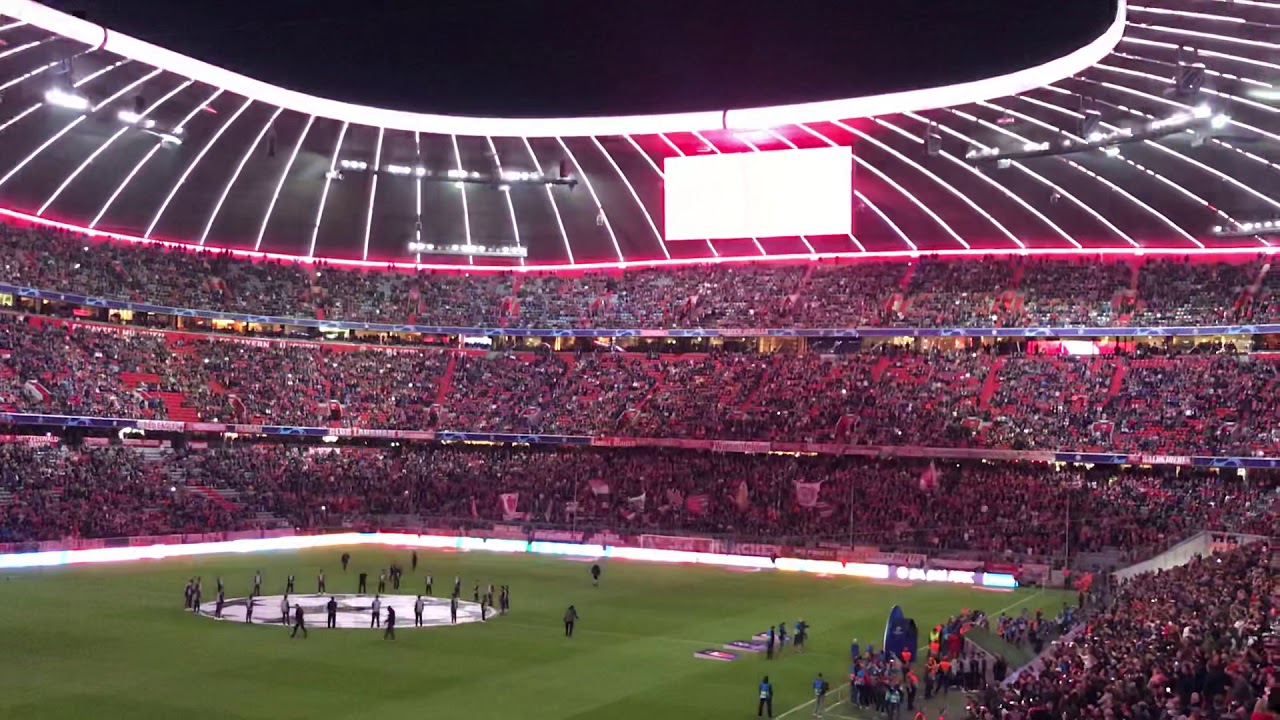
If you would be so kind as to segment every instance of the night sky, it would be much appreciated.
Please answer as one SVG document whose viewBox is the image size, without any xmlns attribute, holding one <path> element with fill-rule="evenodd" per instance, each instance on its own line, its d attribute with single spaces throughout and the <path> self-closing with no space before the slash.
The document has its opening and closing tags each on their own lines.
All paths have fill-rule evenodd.
<svg viewBox="0 0 1280 720">
<path fill-rule="evenodd" d="M 662 0 L 368 0 L 355 3 L 309 0 L 45 0 L 61 10 L 85 12 L 89 20 L 275 84 L 338 99 L 415 111 L 479 115 L 560 116 L 720 109 L 837 98 L 972 80 L 1032 65 L 1069 52 L 1102 32 L 1114 16 L 1115 0 Z"/>
</svg>

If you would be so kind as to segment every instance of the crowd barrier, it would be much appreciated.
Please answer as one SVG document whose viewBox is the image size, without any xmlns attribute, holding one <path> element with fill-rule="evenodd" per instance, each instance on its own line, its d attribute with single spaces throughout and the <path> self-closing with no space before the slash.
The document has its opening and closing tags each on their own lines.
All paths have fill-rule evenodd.
<svg viewBox="0 0 1280 720">
<path fill-rule="evenodd" d="M 661 438 L 581 436 L 511 433 L 484 433 L 442 430 L 401 430 L 347 427 L 278 426 L 240 423 L 194 422 L 21 413 L 0 413 L 0 425 L 87 428 L 110 430 L 131 429 L 159 432 L 253 435 L 308 438 L 332 437 L 447 442 L 472 441 L 476 442 L 583 446 L 618 448 L 659 448 L 690 449 L 729 453 L 798 453 L 876 457 L 960 459 L 1129 465 L 1163 465 L 1263 469 L 1280 468 L 1280 457 L 1193 456 L 1104 452 L 1030 451 L 994 449 L 902 446 L 857 445 L 831 443 L 765 442 Z"/>
<path fill-rule="evenodd" d="M 1007 589 L 1019 587 L 1014 574 L 972 569 L 921 568 L 874 561 L 896 559 L 892 556 L 860 555 L 854 547 L 844 559 L 838 550 L 832 558 L 796 557 L 785 553 L 794 548 L 770 546 L 781 553 L 749 554 L 731 552 L 720 540 L 642 534 L 636 544 L 604 544 L 604 540 L 623 539 L 610 533 L 598 533 L 575 542 L 532 538 L 479 537 L 429 529 L 424 532 L 340 532 L 306 536 L 289 529 L 100 539 L 88 539 L 0 545 L 0 570 L 161 559 L 228 553 L 244 553 L 364 545 L 493 552 L 709 565 L 713 566 L 915 582 L 935 582 Z"/>
<path fill-rule="evenodd" d="M 314 318 L 260 315 L 173 307 L 0 283 L 0 292 L 18 297 L 63 302 L 82 306 L 212 320 L 336 330 L 478 336 L 546 337 L 653 337 L 693 338 L 716 337 L 730 338 L 761 337 L 849 338 L 864 337 L 950 337 L 1003 338 L 1203 336 L 1270 334 L 1280 333 L 1280 324 L 1202 326 L 1138 327 L 1115 326 L 1103 327 L 1008 327 L 932 328 L 865 327 L 849 328 L 699 328 L 677 329 L 646 328 L 612 329 L 577 329 L 449 326 L 322 320 Z"/>
</svg>

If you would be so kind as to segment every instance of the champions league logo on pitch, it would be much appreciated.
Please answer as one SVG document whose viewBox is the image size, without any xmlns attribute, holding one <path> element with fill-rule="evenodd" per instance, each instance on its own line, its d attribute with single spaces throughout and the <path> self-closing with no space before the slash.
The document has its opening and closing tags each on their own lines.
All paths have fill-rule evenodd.
<svg viewBox="0 0 1280 720">
<path fill-rule="evenodd" d="M 337 602 L 336 627 L 342 629 L 371 627 L 374 599 L 373 595 L 328 594 L 322 595 L 288 595 L 288 618 L 284 614 L 284 595 L 256 596 L 253 600 L 252 616 L 249 616 L 249 598 L 226 599 L 222 609 L 221 619 L 234 622 L 247 622 L 255 624 L 289 626 L 294 622 L 294 605 L 302 606 L 308 628 L 325 628 L 327 616 L 327 604 L 331 598 Z M 384 621 L 388 608 L 394 608 L 398 620 L 397 629 L 414 628 L 414 607 L 417 597 L 410 595 L 382 595 L 378 597 L 380 604 L 380 615 Z M 423 627 L 451 626 L 450 601 L 444 598 L 424 597 Z M 459 600 L 456 624 L 482 622 L 482 610 L 479 604 Z M 201 616 L 215 618 L 217 602 L 203 602 L 200 607 Z M 497 616 L 497 612 L 490 608 L 486 613 L 489 620 Z"/>
</svg>

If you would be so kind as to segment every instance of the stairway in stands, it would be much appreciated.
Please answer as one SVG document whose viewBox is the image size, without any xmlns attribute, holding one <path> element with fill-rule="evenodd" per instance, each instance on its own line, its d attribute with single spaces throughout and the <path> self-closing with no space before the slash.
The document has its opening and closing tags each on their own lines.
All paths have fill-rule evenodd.
<svg viewBox="0 0 1280 720">
<path fill-rule="evenodd" d="M 187 403 L 184 393 L 147 390 L 139 390 L 140 394 L 148 399 L 153 398 L 159 399 L 166 409 L 168 419 L 183 422 L 200 422 L 199 411 Z M 122 383 L 126 388 L 135 389 L 140 385 L 158 385 L 161 381 L 160 376 L 150 373 L 143 373 L 126 371 L 120 374 Z"/>
<path fill-rule="evenodd" d="M 1122 390 L 1126 371 L 1126 367 L 1123 361 L 1116 362 L 1114 373 L 1109 385 L 1107 397 L 1109 401 L 1118 395 Z"/>
<path fill-rule="evenodd" d="M 452 378 L 455 371 L 457 359 L 457 353 L 450 352 L 447 363 L 439 381 L 437 397 L 435 401 L 437 405 L 443 405 L 452 385 Z"/>
<path fill-rule="evenodd" d="M 1004 356 L 998 356 L 991 363 L 987 374 L 981 387 L 978 398 L 978 405 L 979 409 L 986 409 L 999 386 L 999 373 L 1004 364 L 1005 360 Z"/>
</svg>

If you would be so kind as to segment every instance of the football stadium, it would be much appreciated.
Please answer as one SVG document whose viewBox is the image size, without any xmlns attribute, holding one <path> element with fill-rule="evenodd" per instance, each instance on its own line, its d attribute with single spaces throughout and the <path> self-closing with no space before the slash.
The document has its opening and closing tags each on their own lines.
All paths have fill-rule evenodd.
<svg viewBox="0 0 1280 720">
<path fill-rule="evenodd" d="M 1280 1 L 1238 0 L 802 4 L 663 8 L 590 3 L 414 5 L 373 0 L 364 7 L 268 0 L 232 13 L 223 2 L 0 0 L 0 718 L 50 718 L 804 718 L 916 720 L 1276 720 L 1280 715 L 1280 555 L 1280 254 Z"/>
</svg>

